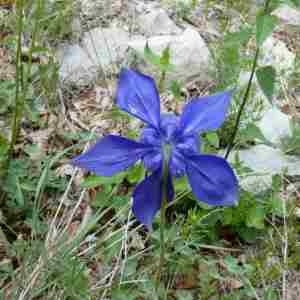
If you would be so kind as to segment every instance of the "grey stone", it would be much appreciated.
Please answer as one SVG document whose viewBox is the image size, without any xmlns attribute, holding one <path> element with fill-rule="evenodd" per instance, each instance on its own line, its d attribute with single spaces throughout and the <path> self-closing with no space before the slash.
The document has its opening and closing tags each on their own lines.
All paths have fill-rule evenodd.
<svg viewBox="0 0 300 300">
<path fill-rule="evenodd" d="M 255 194 L 258 194 L 266 191 L 271 188 L 272 184 L 272 175 L 266 174 L 247 174 L 247 176 L 245 177 L 239 178 L 239 183 L 243 190 L 251 192 Z"/>
<path fill-rule="evenodd" d="M 259 58 L 259 65 L 262 66 L 272 65 L 276 69 L 277 75 L 279 75 L 284 79 L 288 78 L 294 70 L 295 62 L 296 55 L 288 49 L 284 42 L 275 38 L 271 36 L 262 44 L 261 54 Z"/>
<path fill-rule="evenodd" d="M 287 175 L 294 176 L 300 175 L 300 157 L 298 156 L 285 155 L 281 150 L 272 148 L 272 147 L 264 145 L 257 145 L 248 149 L 232 152 L 229 157 L 229 162 L 234 162 L 235 157 L 238 153 L 238 156 L 243 165 L 254 171 L 239 178 L 239 184 L 243 189 L 256 194 L 270 189 L 272 185 L 272 176 L 286 172 Z"/>
<path fill-rule="evenodd" d="M 160 35 L 167 34 L 165 35 L 174 34 L 180 34 L 182 31 L 169 17 L 165 10 L 161 9 L 154 9 L 150 11 L 150 12 L 142 14 L 138 17 L 137 21 L 140 29 L 142 33 L 143 33 L 147 36 Z"/>
<path fill-rule="evenodd" d="M 300 26 L 300 10 L 290 7 L 292 6 L 286 5 L 282 5 L 276 9 L 272 12 L 272 14 L 278 17 L 284 23 L 289 25 Z"/>
<path fill-rule="evenodd" d="M 83 85 L 87 85 L 95 79 L 97 75 L 97 68 L 90 59 L 87 53 L 77 44 L 71 44 L 62 47 L 57 54 L 60 64 L 59 75 L 61 80 L 66 83 L 70 83 L 75 84 L 80 86 Z"/>
<path fill-rule="evenodd" d="M 261 120 L 257 124 L 266 139 L 277 146 L 280 146 L 281 142 L 286 138 L 290 137 L 292 135 L 290 123 L 290 118 L 285 114 L 275 107 L 273 107 L 266 112 L 265 112 Z"/>
<path fill-rule="evenodd" d="M 126 50 L 128 47 L 129 37 L 129 33 L 122 29 L 118 28 L 96 28 L 84 34 L 82 46 L 87 52 L 94 64 L 105 71 L 103 72 L 110 70 L 112 66 L 120 62 L 124 57 Z"/>
<path fill-rule="evenodd" d="M 245 150 L 239 150 L 238 152 L 240 160 L 248 167 L 258 174 L 264 174 L 271 175 L 282 174 L 285 170 L 287 175 L 293 176 L 300 175 L 300 156 L 285 155 L 281 150 L 272 148 L 272 147 L 265 145 L 257 145 Z M 230 157 L 231 162 L 234 157 L 234 153 Z"/>
<path fill-rule="evenodd" d="M 142 56 L 143 56 L 144 49 L 147 41 L 150 48 L 157 54 L 161 54 L 164 49 L 168 46 L 170 46 L 171 63 L 173 64 L 174 70 L 167 74 L 166 81 L 174 80 L 178 80 L 182 82 L 186 82 L 194 78 L 205 81 L 210 79 L 210 73 L 212 65 L 211 56 L 210 52 L 205 42 L 196 30 L 188 28 L 180 35 L 168 35 L 156 36 L 148 39 L 142 38 L 136 39 L 129 42 L 130 49 L 132 49 Z M 143 71 L 151 74 L 158 79 L 158 74 L 156 74 L 152 66 L 142 64 L 138 67 Z"/>
<path fill-rule="evenodd" d="M 59 71 L 60 79 L 66 83 L 71 83 L 80 86 L 89 84 L 96 80 L 98 75 L 105 74 L 112 72 L 118 63 L 121 62 L 124 57 L 127 47 L 128 49 L 129 34 L 124 30 L 117 28 L 96 28 L 84 34 L 83 39 L 81 44 L 70 44 L 62 47 L 57 53 L 58 59 L 60 63 L 60 69 Z"/>
</svg>

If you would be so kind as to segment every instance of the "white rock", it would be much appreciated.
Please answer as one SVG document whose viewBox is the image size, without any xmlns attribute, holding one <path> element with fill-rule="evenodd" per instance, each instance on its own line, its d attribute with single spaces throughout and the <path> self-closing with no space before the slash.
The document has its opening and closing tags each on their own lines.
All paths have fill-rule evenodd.
<svg viewBox="0 0 300 300">
<path fill-rule="evenodd" d="M 267 140 L 276 145 L 279 146 L 284 138 L 289 138 L 292 134 L 290 123 L 290 118 L 285 114 L 275 107 L 273 107 L 267 111 L 263 116 L 261 120 L 257 124 L 263 134 Z"/>
<path fill-rule="evenodd" d="M 99 67 L 100 71 L 102 68 L 104 72 L 109 70 L 113 66 L 122 60 L 128 47 L 129 33 L 119 28 L 96 28 L 84 34 L 82 43 L 82 47 L 86 50 L 94 64 Z"/>
<path fill-rule="evenodd" d="M 258 194 L 267 191 L 272 185 L 272 175 L 265 174 L 261 175 L 249 175 L 249 173 L 246 177 L 240 178 L 239 179 L 239 183 L 242 188 L 246 191 L 253 192 L 251 193 Z"/>
<path fill-rule="evenodd" d="M 289 25 L 300 26 L 300 10 L 290 7 L 292 6 L 286 5 L 282 5 L 276 9 L 271 14 L 277 16 L 280 20 Z"/>
<path fill-rule="evenodd" d="M 262 66 L 272 65 L 276 70 L 277 74 L 285 78 L 289 77 L 293 71 L 295 65 L 295 61 L 296 55 L 290 51 L 285 44 L 285 43 L 280 40 L 274 38 L 274 37 L 270 36 L 263 44 L 261 54 L 259 60 L 259 65 Z"/>
<path fill-rule="evenodd" d="M 95 5 L 94 1 L 86 0 L 81 0 L 80 5 L 81 3 L 81 9 L 84 15 L 90 15 L 90 12 L 95 9 Z"/>
<path fill-rule="evenodd" d="M 282 174 L 285 170 L 287 173 L 287 175 L 295 176 L 296 175 L 300 175 L 300 156 L 285 155 L 281 150 L 272 148 L 272 147 L 260 144 L 245 150 L 239 150 L 238 152 L 240 160 L 245 164 L 245 166 L 251 169 L 255 172 L 259 174 L 264 174 L 271 175 Z M 229 160 L 233 162 L 235 153 L 231 153 Z"/>
<path fill-rule="evenodd" d="M 90 59 L 88 55 L 79 45 L 75 44 L 65 46 L 58 51 L 57 55 L 60 62 L 59 76 L 61 80 L 68 83 L 72 83 L 76 84 L 80 86 L 89 84 L 91 82 L 96 78 L 97 74 L 97 69 L 93 63 Z"/>
<path fill-rule="evenodd" d="M 59 75 L 61 80 L 67 83 L 72 83 L 80 86 L 82 85 L 86 85 L 96 80 L 99 74 L 110 73 L 123 58 L 128 47 L 129 35 L 126 31 L 118 28 L 95 28 L 89 32 L 85 33 L 83 39 L 82 44 L 73 44 L 65 46 L 59 50 L 57 54 L 60 65 Z"/>
<path fill-rule="evenodd" d="M 196 77 L 201 80 L 205 81 L 209 79 L 210 77 L 209 73 L 212 65 L 210 52 L 205 42 L 196 30 L 188 28 L 180 35 L 169 35 L 157 36 L 147 39 L 141 39 L 132 40 L 129 44 L 130 47 L 142 56 L 143 54 L 146 43 L 148 40 L 149 47 L 157 54 L 161 54 L 164 49 L 169 45 L 170 47 L 171 62 L 174 66 L 174 70 L 167 74 L 167 81 L 175 79 L 184 82 Z M 156 75 L 152 67 L 140 65 L 140 68 L 145 72 L 150 73 L 154 76 Z"/>
<path fill-rule="evenodd" d="M 140 15 L 137 20 L 140 29 L 145 35 L 149 36 L 167 34 L 180 34 L 182 31 L 169 17 L 165 10 L 161 9 L 153 9 L 148 13 Z"/>
<path fill-rule="evenodd" d="M 286 172 L 287 175 L 294 176 L 300 175 L 300 156 L 295 156 L 285 155 L 281 150 L 272 148 L 272 147 L 264 145 L 257 145 L 248 149 L 232 152 L 229 157 L 229 161 L 233 163 L 237 154 L 242 164 L 252 170 L 253 172 L 245 174 L 239 178 L 239 185 L 245 190 L 257 194 L 266 191 L 272 187 L 272 176 Z"/>
</svg>

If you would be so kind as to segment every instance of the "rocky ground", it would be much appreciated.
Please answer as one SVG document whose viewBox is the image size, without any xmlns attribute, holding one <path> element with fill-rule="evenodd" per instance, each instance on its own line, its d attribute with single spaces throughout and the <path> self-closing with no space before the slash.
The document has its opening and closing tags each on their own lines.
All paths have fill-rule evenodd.
<svg viewBox="0 0 300 300">
<path fill-rule="evenodd" d="M 169 44 L 171 51 L 171 60 L 175 70 L 167 75 L 167 82 L 174 80 L 181 82 L 187 91 L 194 86 L 203 94 L 207 91 L 206 87 L 213 86 L 216 68 L 211 49 L 213 42 L 222 36 L 220 21 L 217 12 L 227 9 L 218 3 L 213 8 L 208 8 L 203 0 L 190 15 L 181 17 L 180 13 L 182 8 L 179 3 L 151 1 L 116 1 L 108 8 L 100 1 L 82 1 L 81 6 L 81 12 L 79 18 L 75 19 L 77 39 L 58 46 L 57 56 L 61 65 L 59 73 L 62 84 L 68 86 L 75 86 L 79 89 L 89 86 L 96 98 L 77 101 L 72 103 L 79 108 L 74 114 L 84 114 L 76 117 L 83 122 L 87 113 L 82 108 L 90 100 L 94 102 L 100 114 L 104 114 L 113 107 L 113 79 L 122 65 L 131 65 L 146 73 L 151 74 L 158 79 L 157 75 L 151 66 L 142 59 L 146 42 L 155 53 L 161 53 Z M 299 90 L 288 90 L 287 83 L 296 65 L 296 52 L 300 52 L 299 45 L 294 38 L 299 40 L 299 36 L 285 31 L 288 26 L 300 26 L 299 12 L 287 6 L 282 6 L 272 13 L 282 21 L 273 35 L 264 44 L 260 55 L 259 66 L 273 65 L 280 76 L 277 89 L 277 94 L 272 105 L 264 96 L 257 84 L 255 97 L 262 101 L 261 118 L 257 124 L 266 139 L 271 143 L 267 146 L 256 146 L 241 152 L 241 159 L 257 173 L 267 173 L 273 175 L 287 169 L 288 174 L 295 176 L 300 174 L 300 161 L 297 156 L 285 155 L 280 149 L 284 140 L 292 136 L 291 120 L 299 120 Z M 242 15 L 233 9 L 228 14 L 232 18 L 229 30 L 235 31 L 242 23 Z M 110 128 L 97 113 L 98 122 L 89 115 L 88 122 L 103 129 Z M 244 88 L 250 74 L 248 70 L 242 70 L 240 76 L 240 87 Z M 167 94 L 164 98 L 165 110 L 181 109 L 172 103 Z M 111 98 L 103 97 L 101 93 L 108 85 Z M 262 154 L 271 158 L 266 166 L 264 158 L 259 162 Z"/>
</svg>

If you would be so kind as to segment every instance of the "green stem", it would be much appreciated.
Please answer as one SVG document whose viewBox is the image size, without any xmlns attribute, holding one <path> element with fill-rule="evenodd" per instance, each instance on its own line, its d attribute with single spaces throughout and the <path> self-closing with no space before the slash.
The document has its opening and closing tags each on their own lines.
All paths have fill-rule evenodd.
<svg viewBox="0 0 300 300">
<path fill-rule="evenodd" d="M 169 145 L 165 145 L 164 150 L 163 176 L 162 185 L 162 203 L 160 213 L 160 255 L 159 266 L 157 274 L 156 283 L 156 290 L 157 290 L 163 276 L 163 272 L 165 263 L 165 235 L 164 235 L 166 223 L 166 212 L 168 205 L 167 196 L 168 190 L 167 190 L 169 171 L 169 164 L 170 152 L 171 150 Z"/>
<path fill-rule="evenodd" d="M 253 61 L 251 73 L 247 86 L 246 92 L 245 93 L 240 107 L 237 116 L 235 124 L 231 138 L 225 155 L 225 159 L 227 159 L 230 153 L 234 146 L 234 142 L 238 132 L 241 119 L 245 106 L 248 100 L 253 80 L 257 65 L 258 57 L 259 57 L 260 47 L 257 47 Z M 266 14 L 267 13 L 269 8 L 270 0 L 266 0 L 264 8 L 264 13 Z"/>
<path fill-rule="evenodd" d="M 35 8 L 34 19 L 34 24 L 32 36 L 31 43 L 28 54 L 28 63 L 27 70 L 25 78 L 25 89 L 24 93 L 26 96 L 27 89 L 28 91 L 28 86 L 30 82 L 31 71 L 32 67 L 33 53 L 39 33 L 39 29 L 41 16 L 44 8 L 44 0 L 38 0 L 37 3 L 37 7 Z"/>
<path fill-rule="evenodd" d="M 17 39 L 16 62 L 16 77 L 15 106 L 13 118 L 12 128 L 12 132 L 9 151 L 8 154 L 7 167 L 11 159 L 14 151 L 14 147 L 16 143 L 19 132 L 22 115 L 23 108 L 24 104 L 24 100 L 20 94 L 20 90 L 22 89 L 23 85 L 23 71 L 21 55 L 22 51 L 22 43 L 23 21 L 23 0 L 17 0 Z"/>
<path fill-rule="evenodd" d="M 238 132 L 242 114 L 244 110 L 246 104 L 248 100 L 252 84 L 256 68 L 259 54 L 259 48 L 257 48 L 256 51 L 252 67 L 252 69 L 249 81 L 248 82 L 247 88 L 245 93 L 240 107 L 238 112 L 237 117 L 231 138 L 225 155 L 225 159 L 227 159 L 230 153 L 234 146 L 234 142 L 237 134 Z"/>
<path fill-rule="evenodd" d="M 159 92 L 163 92 L 164 90 L 166 75 L 166 71 L 162 71 L 158 86 L 159 90 Z"/>
</svg>

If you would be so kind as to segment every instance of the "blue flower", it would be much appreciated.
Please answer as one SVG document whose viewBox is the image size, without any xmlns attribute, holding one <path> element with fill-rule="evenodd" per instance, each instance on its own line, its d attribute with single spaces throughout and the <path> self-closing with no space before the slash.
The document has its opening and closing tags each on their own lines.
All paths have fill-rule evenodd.
<svg viewBox="0 0 300 300">
<path fill-rule="evenodd" d="M 159 94 L 154 81 L 151 77 L 129 69 L 123 69 L 120 74 L 116 97 L 116 101 L 119 108 L 136 117 L 146 123 L 139 141 L 134 141 L 120 136 L 108 135 L 101 139 L 88 151 L 72 160 L 73 164 L 101 176 L 111 176 L 128 168 L 141 159 L 147 169 L 153 173 L 144 179 L 135 189 L 133 193 L 133 213 L 140 222 L 150 228 L 154 217 L 161 207 L 163 190 L 163 170 L 165 155 L 165 148 L 169 149 L 168 165 L 169 175 L 167 182 L 167 195 L 168 201 L 172 201 L 174 194 L 171 176 L 178 177 L 186 175 L 193 193 L 198 200 L 214 206 L 231 206 L 236 204 L 238 200 L 238 184 L 236 176 L 226 160 L 218 156 L 199 154 L 200 134 L 207 131 L 215 130 L 221 126 L 225 119 L 228 108 L 230 104 L 231 92 L 224 92 L 209 96 L 192 99 L 185 107 L 180 117 L 173 114 L 161 115 Z"/>
</svg>

